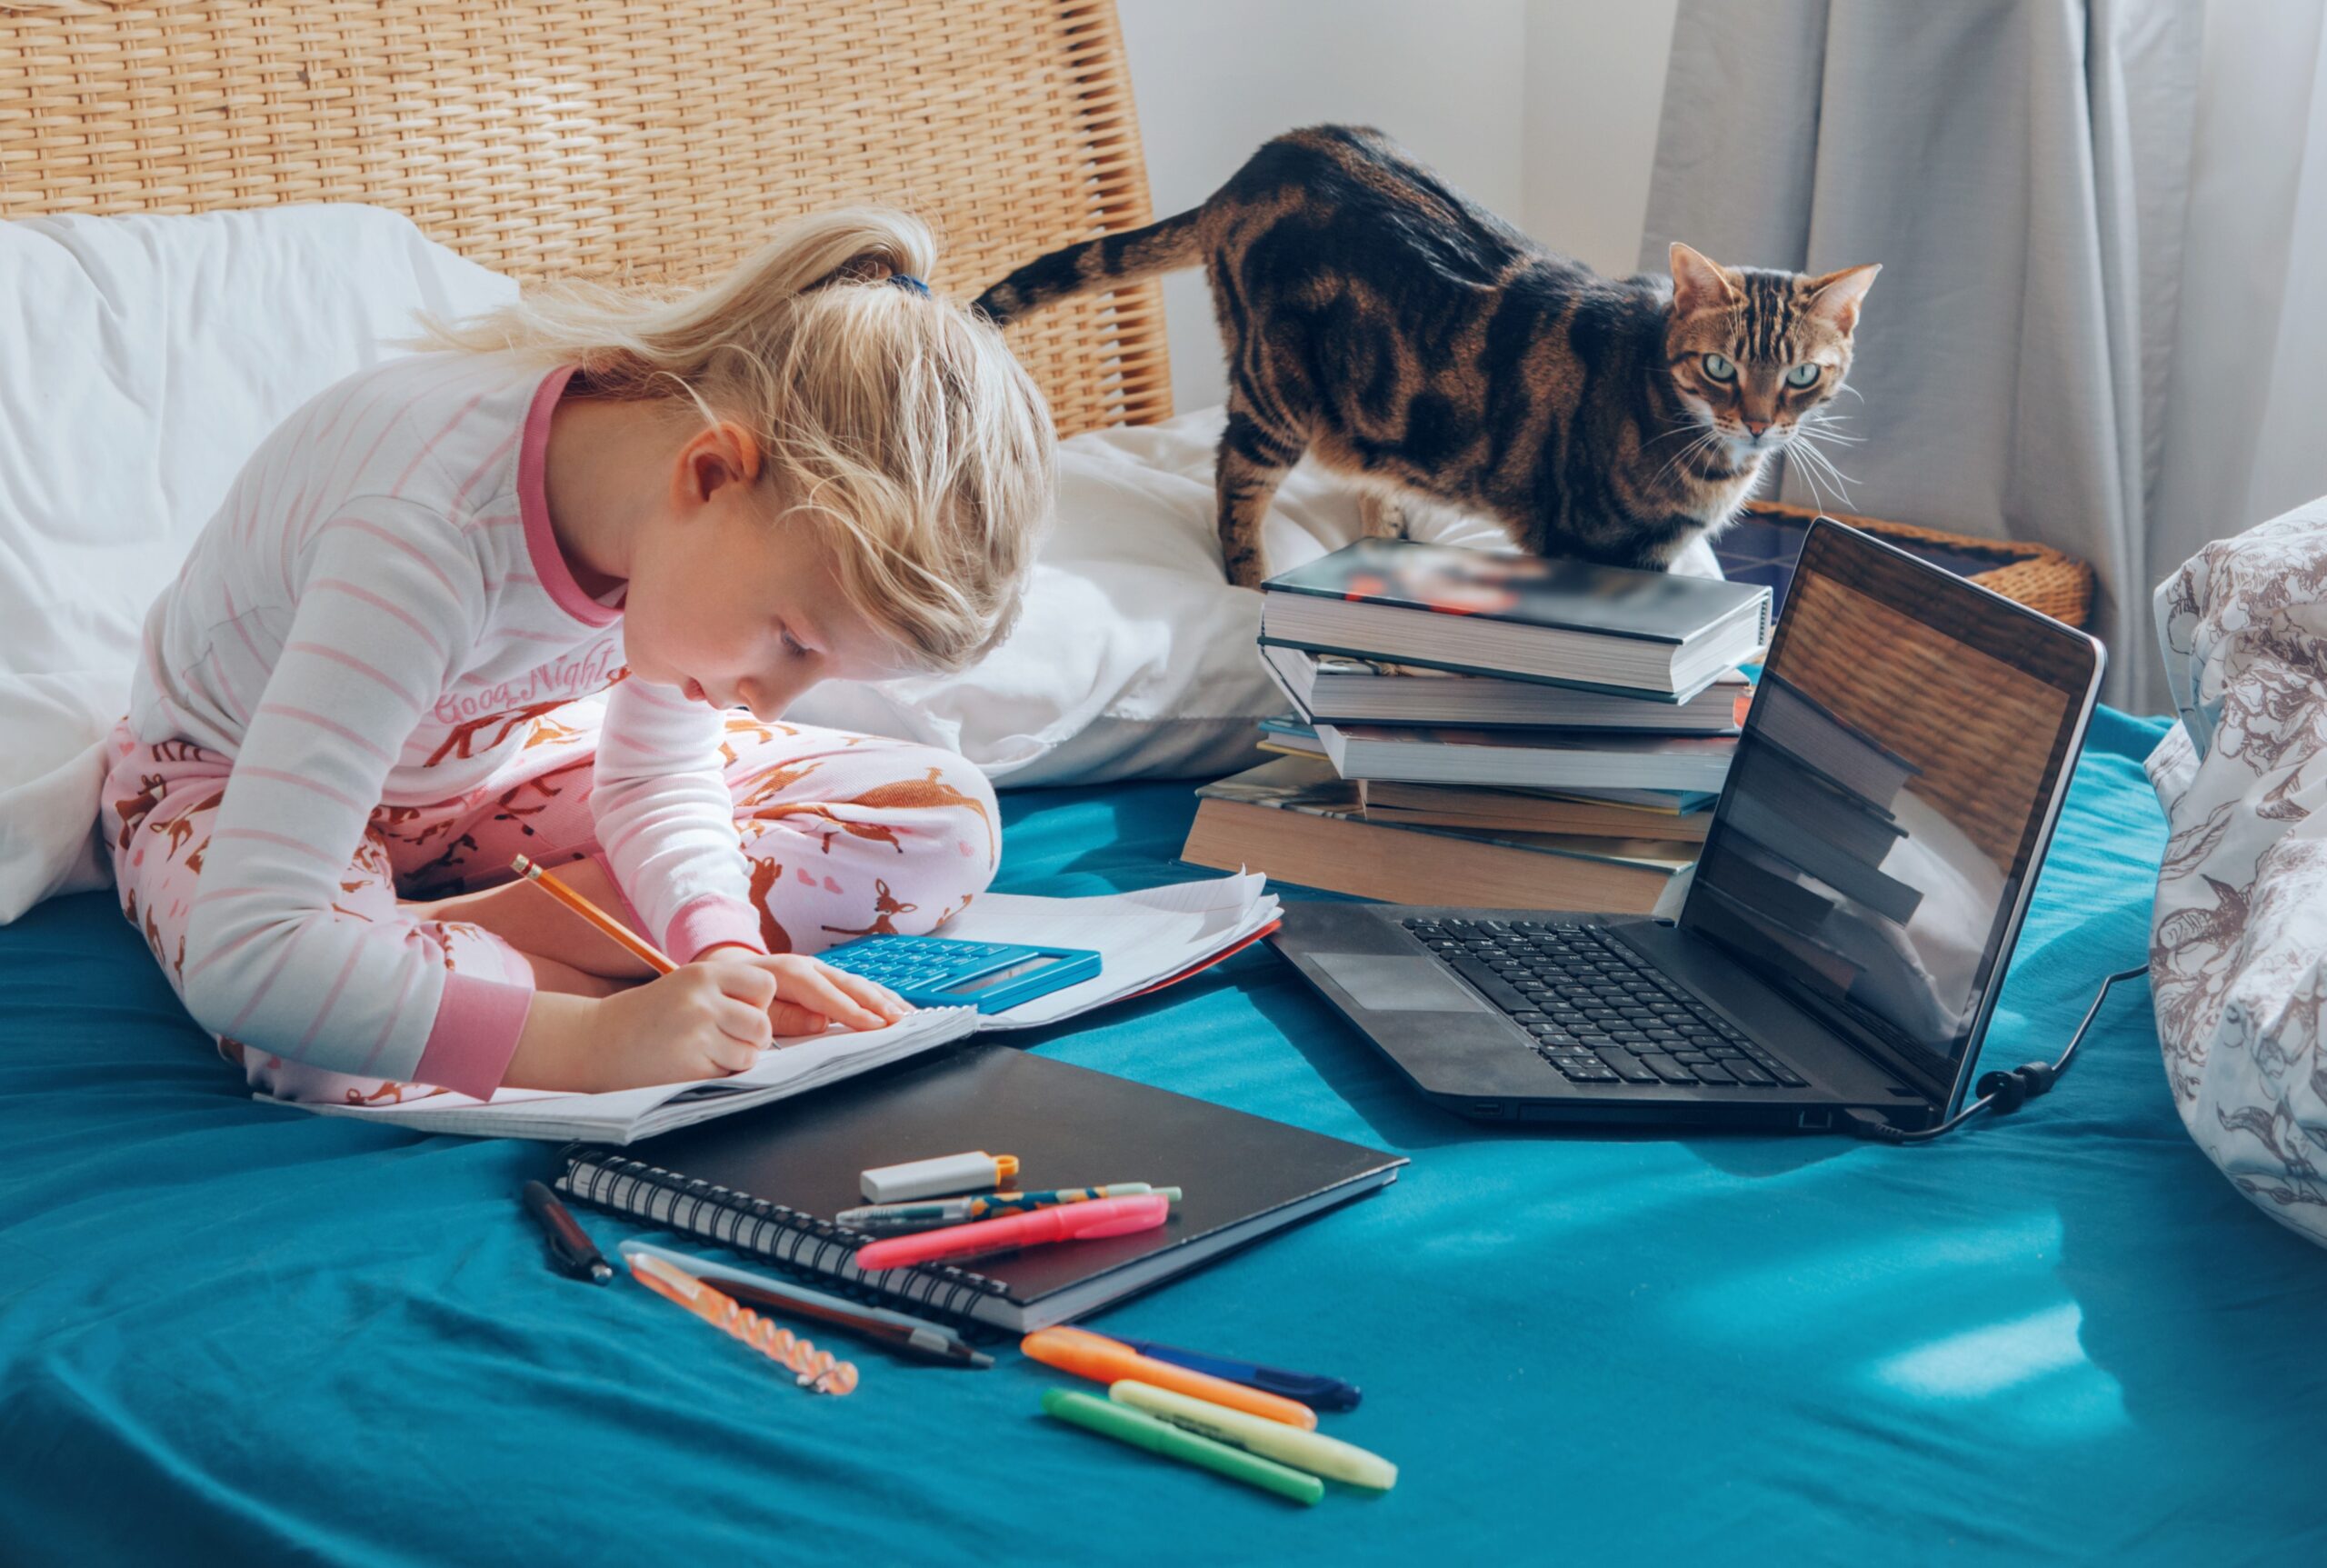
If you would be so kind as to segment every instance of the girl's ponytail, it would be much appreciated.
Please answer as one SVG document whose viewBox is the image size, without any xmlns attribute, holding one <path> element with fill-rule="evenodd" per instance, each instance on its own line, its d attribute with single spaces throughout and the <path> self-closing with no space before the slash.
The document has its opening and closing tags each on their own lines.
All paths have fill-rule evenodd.
<svg viewBox="0 0 2327 1568">
<path fill-rule="evenodd" d="M 918 217 L 893 209 L 864 205 L 802 215 L 777 225 L 765 241 L 717 281 L 695 290 L 623 290 L 584 281 L 559 280 L 531 288 L 519 302 L 456 324 L 423 320 L 424 345 L 476 352 L 513 352 L 550 365 L 578 365 L 595 393 L 611 397 L 670 395 L 684 387 L 696 392 L 717 355 L 766 341 L 791 314 L 798 296 L 828 284 L 878 281 L 897 274 L 924 278 L 934 262 L 934 240 Z"/>
<path fill-rule="evenodd" d="M 723 278 L 695 291 L 626 291 L 572 281 L 540 287 L 514 304 L 457 324 L 424 322 L 424 346 L 517 355 L 544 366 L 578 365 L 574 392 L 607 399 L 664 400 L 752 430 L 765 457 L 759 484 L 774 487 L 784 515 L 816 528 L 832 550 L 835 572 L 850 602 L 928 669 L 953 670 L 974 660 L 1006 634 L 1054 487 L 1054 439 L 1045 401 L 991 323 L 926 289 L 936 246 L 918 218 L 889 208 L 854 207 L 789 219 Z"/>
</svg>

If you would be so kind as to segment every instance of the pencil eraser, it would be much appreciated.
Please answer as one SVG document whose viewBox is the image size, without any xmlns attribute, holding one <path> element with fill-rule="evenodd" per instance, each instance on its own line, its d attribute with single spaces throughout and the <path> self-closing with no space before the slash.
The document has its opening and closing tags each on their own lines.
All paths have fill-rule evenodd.
<svg viewBox="0 0 2327 1568">
<path fill-rule="evenodd" d="M 861 1191 L 867 1200 L 876 1203 L 894 1203 L 932 1196 L 991 1189 L 1017 1174 L 1018 1163 L 1014 1156 L 975 1151 L 866 1170 L 861 1174 Z"/>
</svg>

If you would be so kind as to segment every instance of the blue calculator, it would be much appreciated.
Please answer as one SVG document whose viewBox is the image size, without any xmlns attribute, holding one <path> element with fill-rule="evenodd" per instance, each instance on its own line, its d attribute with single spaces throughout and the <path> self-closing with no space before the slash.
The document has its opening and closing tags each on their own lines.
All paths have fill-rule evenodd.
<svg viewBox="0 0 2327 1568">
<path fill-rule="evenodd" d="M 1095 951 L 972 942 L 927 936 L 874 935 L 844 944 L 817 954 L 819 961 L 880 984 L 918 1006 L 972 1006 L 981 1013 L 996 1013 L 1100 974 L 1102 954 Z"/>
</svg>

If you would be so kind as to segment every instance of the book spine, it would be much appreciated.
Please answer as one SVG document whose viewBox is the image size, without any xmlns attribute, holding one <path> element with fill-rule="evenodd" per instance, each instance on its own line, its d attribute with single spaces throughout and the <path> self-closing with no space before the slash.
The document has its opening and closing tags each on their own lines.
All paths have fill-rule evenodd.
<svg viewBox="0 0 2327 1568">
<path fill-rule="evenodd" d="M 1558 615 L 1543 609 L 1528 610 L 1515 605 L 1510 609 L 1455 608 L 1384 593 L 1351 593 L 1345 584 L 1313 584 L 1276 578 L 1263 584 L 1264 610 L 1269 594 L 1355 605 L 1414 617 L 1456 618 L 1623 642 L 1643 642 L 1681 645 L 1688 639 L 1682 635 L 1653 629 Z"/>
<path fill-rule="evenodd" d="M 870 1275 L 850 1261 L 861 1234 L 811 1214 L 586 1145 L 570 1145 L 564 1152 L 568 1170 L 557 1187 L 584 1203 L 736 1251 L 784 1270 L 834 1293 L 934 1317 L 964 1328 L 984 1327 L 970 1310 L 980 1298 L 1004 1293 L 1003 1285 L 984 1275 L 946 1264 L 922 1265 Z"/>
<path fill-rule="evenodd" d="M 1570 858 L 1533 850 L 1473 842 L 1380 824 L 1308 816 L 1245 802 L 1209 797 L 1201 801 L 1180 859 L 1215 869 L 1261 871 L 1276 881 L 1396 903 L 1509 908 L 1568 908 L 1615 914 L 1650 914 L 1680 874 L 1653 868 Z"/>
<path fill-rule="evenodd" d="M 1630 686 L 1563 678 L 1494 666 L 1433 659 L 1381 648 L 1360 648 L 1349 644 L 1299 639 L 1268 634 L 1264 626 L 1259 645 L 1288 648 L 1314 654 L 1328 654 L 1438 670 L 1449 674 L 1524 684 L 1673 705 L 1695 698 L 1718 677 L 1718 673 L 1687 688 Z"/>
</svg>

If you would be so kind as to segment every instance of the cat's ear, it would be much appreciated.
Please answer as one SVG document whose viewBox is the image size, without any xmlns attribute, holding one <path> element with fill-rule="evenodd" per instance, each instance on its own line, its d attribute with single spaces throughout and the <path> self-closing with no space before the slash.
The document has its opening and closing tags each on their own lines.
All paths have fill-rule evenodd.
<svg viewBox="0 0 2327 1568">
<path fill-rule="evenodd" d="M 1737 290 L 1725 271 L 1708 257 L 1683 243 L 1673 242 L 1670 247 L 1670 269 L 1673 283 L 1675 316 L 1684 317 L 1704 310 L 1727 309 L 1737 298 Z"/>
<path fill-rule="evenodd" d="M 1854 330 L 1862 300 L 1882 269 L 1879 264 L 1843 269 L 1810 280 L 1806 313 L 1846 335 Z"/>
</svg>

